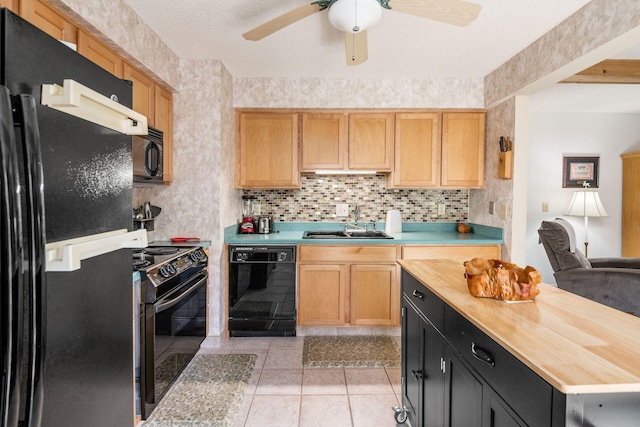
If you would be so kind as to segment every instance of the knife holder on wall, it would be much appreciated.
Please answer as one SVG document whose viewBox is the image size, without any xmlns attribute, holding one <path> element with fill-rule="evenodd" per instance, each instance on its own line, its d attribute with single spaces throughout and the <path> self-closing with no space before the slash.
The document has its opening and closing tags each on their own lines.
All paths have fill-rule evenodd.
<svg viewBox="0 0 640 427">
<path fill-rule="evenodd" d="M 512 179 L 513 171 L 513 144 L 508 136 L 505 140 L 505 138 L 501 136 L 500 141 L 500 147 L 498 169 L 498 178 L 503 179 Z"/>
<path fill-rule="evenodd" d="M 508 151 L 499 153 L 498 176 L 501 179 L 512 179 L 513 169 L 513 151 Z"/>
</svg>

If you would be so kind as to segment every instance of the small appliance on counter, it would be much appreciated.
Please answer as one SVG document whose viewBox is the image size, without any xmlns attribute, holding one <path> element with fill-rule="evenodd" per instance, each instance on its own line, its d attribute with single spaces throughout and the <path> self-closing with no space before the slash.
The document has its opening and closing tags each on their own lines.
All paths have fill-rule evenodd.
<svg viewBox="0 0 640 427">
<path fill-rule="evenodd" d="M 256 225 L 255 216 L 260 214 L 260 204 L 256 201 L 257 197 L 250 195 L 242 195 L 242 213 L 243 217 L 240 226 L 240 234 L 254 234 L 256 231 Z"/>
<path fill-rule="evenodd" d="M 385 231 L 387 234 L 394 233 L 402 233 L 402 225 L 401 214 L 399 210 L 389 210 L 387 213 L 385 225 Z"/>
<path fill-rule="evenodd" d="M 273 220 L 271 216 L 260 216 L 258 219 L 257 232 L 260 234 L 268 234 L 273 232 Z"/>
</svg>

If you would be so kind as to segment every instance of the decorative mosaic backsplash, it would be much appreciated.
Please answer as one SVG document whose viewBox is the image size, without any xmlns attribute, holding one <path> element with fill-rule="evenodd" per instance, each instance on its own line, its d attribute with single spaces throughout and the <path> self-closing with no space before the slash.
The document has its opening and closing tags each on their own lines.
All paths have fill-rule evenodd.
<svg viewBox="0 0 640 427">
<path fill-rule="evenodd" d="M 261 215 L 272 215 L 275 221 L 313 221 L 317 222 L 342 220 L 354 221 L 355 204 L 360 208 L 360 222 L 385 221 L 387 211 L 393 209 L 401 210 L 403 222 L 467 222 L 468 216 L 469 190 L 444 189 L 412 190 L 386 189 L 386 175 L 350 176 L 301 175 L 301 190 L 244 190 L 243 194 L 257 196 L 261 206 Z M 345 218 L 335 216 L 337 203 L 349 205 L 349 216 Z M 438 215 L 438 204 L 445 204 L 445 215 Z"/>
</svg>

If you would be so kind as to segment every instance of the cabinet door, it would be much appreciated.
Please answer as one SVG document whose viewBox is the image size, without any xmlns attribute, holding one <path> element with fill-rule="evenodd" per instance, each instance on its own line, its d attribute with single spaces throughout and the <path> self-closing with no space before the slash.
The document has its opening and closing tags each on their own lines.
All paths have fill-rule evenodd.
<svg viewBox="0 0 640 427">
<path fill-rule="evenodd" d="M 395 138 L 394 169 L 388 177 L 387 187 L 392 188 L 421 188 L 438 186 L 440 182 L 440 154 L 441 142 L 440 113 L 397 113 L 395 117 Z"/>
<path fill-rule="evenodd" d="M 154 121 L 155 127 L 164 132 L 163 133 L 163 178 L 165 183 L 170 183 L 172 180 L 172 142 L 173 126 L 172 103 L 172 93 L 158 85 L 155 85 L 155 90 Z"/>
<path fill-rule="evenodd" d="M 640 192 L 637 187 L 640 180 L 640 153 L 630 153 L 622 155 L 623 172 L 622 185 L 622 257 L 640 257 L 640 241 L 637 237 L 640 233 Z"/>
<path fill-rule="evenodd" d="M 445 394 L 444 398 L 445 414 L 445 427 L 480 427 L 482 424 L 482 384 L 463 363 L 454 352 L 450 346 L 446 345 L 444 351 L 446 364 L 445 371 Z"/>
<path fill-rule="evenodd" d="M 298 113 L 259 113 L 239 112 L 237 118 L 237 162 L 236 185 L 241 188 L 299 188 L 300 182 L 298 159 Z"/>
<path fill-rule="evenodd" d="M 350 324 L 354 325 L 379 326 L 399 326 L 399 304 L 400 296 L 397 278 L 397 265 L 365 265 L 355 264 L 351 266 Z"/>
<path fill-rule="evenodd" d="M 123 59 L 110 48 L 89 34 L 82 30 L 78 30 L 78 52 L 117 77 L 123 78 Z"/>
<path fill-rule="evenodd" d="M 346 325 L 346 310 L 345 306 L 348 276 L 347 267 L 343 265 L 299 265 L 298 306 L 298 323 L 302 326 L 319 326 Z"/>
<path fill-rule="evenodd" d="M 133 87 L 132 96 L 133 94 L 133 109 L 147 117 L 149 126 L 155 126 L 155 83 L 143 73 L 127 63 L 124 63 L 124 79 L 132 81 Z"/>
<path fill-rule="evenodd" d="M 492 390 L 488 387 L 485 386 L 483 417 L 483 427 L 525 427 L 527 426 L 503 400 Z"/>
<path fill-rule="evenodd" d="M 407 410 L 407 415 L 412 426 L 423 426 L 421 399 L 423 392 L 423 369 L 422 364 L 424 349 L 424 322 L 420 317 L 417 312 L 403 297 L 402 310 L 402 382 L 403 404 Z"/>
<path fill-rule="evenodd" d="M 20 1 L 18 0 L 0 0 L 0 7 L 4 7 L 12 11 L 13 13 L 18 14 L 20 6 L 19 7 Z"/>
<path fill-rule="evenodd" d="M 20 15 L 25 19 L 51 36 L 57 39 L 72 43 L 77 44 L 77 27 L 65 17 L 43 1 L 39 0 L 20 0 Z"/>
<path fill-rule="evenodd" d="M 485 113 L 452 113 L 443 113 L 442 152 L 442 165 L 441 186 L 445 187 L 468 188 L 481 188 L 484 184 L 484 151 L 485 129 Z"/>
<path fill-rule="evenodd" d="M 344 113 L 302 113 L 302 120 L 301 145 L 301 171 L 312 171 L 321 169 L 334 170 L 341 170 L 345 169 L 345 159 L 347 151 L 347 115 Z"/>
<path fill-rule="evenodd" d="M 349 116 L 349 149 L 348 168 L 354 170 L 391 171 L 393 164 L 393 143 L 394 113 L 351 113 Z"/>
</svg>

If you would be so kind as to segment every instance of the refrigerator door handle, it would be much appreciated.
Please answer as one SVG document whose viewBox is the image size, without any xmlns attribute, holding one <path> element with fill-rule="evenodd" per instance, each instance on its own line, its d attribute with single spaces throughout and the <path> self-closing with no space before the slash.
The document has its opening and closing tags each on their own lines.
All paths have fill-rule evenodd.
<svg viewBox="0 0 640 427">
<path fill-rule="evenodd" d="M 67 272 L 77 270 L 81 268 L 81 261 L 85 259 L 104 254 L 125 248 L 143 248 L 148 246 L 147 230 L 141 229 L 129 232 L 125 229 L 119 230 L 50 243 L 45 244 L 46 260 L 46 271 Z"/>
<path fill-rule="evenodd" d="M 21 403 L 21 386 L 22 376 L 20 359 L 22 340 L 22 300 L 22 245 L 21 216 L 17 162 L 16 153 L 17 153 L 10 93 L 6 87 L 0 86 L 0 236 L 0 286 L 4 287 L 0 295 L 0 309 L 2 313 L 1 327 L 2 343 L 0 358 L 0 368 L 2 372 L 0 388 L 2 395 L 0 403 L 0 425 L 14 427 L 18 425 L 19 411 Z"/>
<path fill-rule="evenodd" d="M 44 224 L 44 204 L 42 159 L 35 98 L 31 95 L 19 95 L 14 99 L 15 122 L 20 125 L 23 149 L 23 162 L 25 170 L 24 197 L 25 221 L 24 226 L 27 246 L 24 257 L 27 267 L 27 279 L 25 284 L 29 289 L 29 324 L 28 353 L 29 357 L 28 370 L 26 378 L 27 400 L 25 404 L 25 411 L 29 426 L 41 426 L 41 420 L 44 390 L 42 379 L 44 344 L 44 338 L 43 333 L 45 306 L 43 295 L 45 287 L 44 256 L 45 235 Z"/>
<path fill-rule="evenodd" d="M 65 79 L 62 86 L 54 84 L 42 84 L 41 104 L 49 107 L 128 135 L 148 135 L 147 117 L 71 79 Z"/>
</svg>

